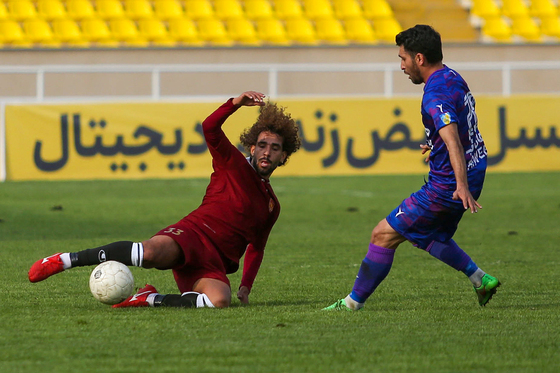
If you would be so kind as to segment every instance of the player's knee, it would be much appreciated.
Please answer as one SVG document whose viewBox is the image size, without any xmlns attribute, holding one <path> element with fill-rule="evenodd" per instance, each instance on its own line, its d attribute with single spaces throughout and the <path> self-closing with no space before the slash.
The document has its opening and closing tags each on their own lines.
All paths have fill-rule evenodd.
<svg viewBox="0 0 560 373">
<path fill-rule="evenodd" d="M 231 290 L 229 285 L 221 280 L 216 279 L 212 278 L 201 278 L 194 283 L 193 289 L 194 291 L 205 294 L 209 300 L 215 308 L 225 308 L 230 306 L 231 300 Z"/>
<path fill-rule="evenodd" d="M 168 269 L 173 267 L 181 261 L 182 251 L 176 242 L 172 239 L 166 236 L 156 236 L 148 240 L 142 242 L 143 246 L 143 268 L 151 268 Z"/>
<path fill-rule="evenodd" d="M 386 220 L 383 220 L 373 229 L 370 242 L 375 245 L 391 249 L 395 249 L 406 239 L 398 233 L 388 224 Z"/>
<path fill-rule="evenodd" d="M 378 224 L 372 231 L 371 237 L 371 241 L 369 241 L 373 244 L 379 245 L 383 241 L 384 233 L 380 226 L 380 224 Z"/>
<path fill-rule="evenodd" d="M 210 298 L 210 300 L 216 309 L 217 308 L 226 308 L 230 306 L 231 300 L 226 297 L 214 297 L 214 299 Z"/>
</svg>

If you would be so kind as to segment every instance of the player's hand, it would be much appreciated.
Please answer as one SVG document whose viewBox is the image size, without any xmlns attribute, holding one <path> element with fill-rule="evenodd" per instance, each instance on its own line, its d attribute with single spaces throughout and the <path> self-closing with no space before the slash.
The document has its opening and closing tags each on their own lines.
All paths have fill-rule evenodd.
<svg viewBox="0 0 560 373">
<path fill-rule="evenodd" d="M 248 295 L 249 297 L 249 289 L 245 286 L 241 286 L 238 291 L 237 296 L 237 297 L 243 305 L 244 304 L 248 304 L 249 302 Z"/>
<path fill-rule="evenodd" d="M 430 146 L 429 146 L 425 144 L 421 144 L 420 147 L 422 150 L 422 154 L 424 154 L 429 151 L 431 150 Z M 428 163 L 430 158 L 428 153 L 427 159 L 426 157 L 425 162 Z"/>
<path fill-rule="evenodd" d="M 470 209 L 472 214 L 478 212 L 478 209 L 482 208 L 482 207 L 474 198 L 468 189 L 464 188 L 457 188 L 457 189 L 453 194 L 453 199 L 456 200 L 461 200 L 465 209 Z"/>
<path fill-rule="evenodd" d="M 264 100 L 265 96 L 264 94 L 259 92 L 253 91 L 248 91 L 243 93 L 239 96 L 233 99 L 233 104 L 239 106 L 264 106 L 265 104 Z"/>
</svg>

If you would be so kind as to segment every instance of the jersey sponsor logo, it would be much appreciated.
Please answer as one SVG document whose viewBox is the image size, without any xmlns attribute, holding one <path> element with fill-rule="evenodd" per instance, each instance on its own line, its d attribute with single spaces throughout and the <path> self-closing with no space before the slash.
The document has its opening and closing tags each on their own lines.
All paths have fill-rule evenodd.
<svg viewBox="0 0 560 373">
<path fill-rule="evenodd" d="M 404 213 L 401 208 L 400 206 L 397 213 L 395 216 L 396 217 L 398 217 L 400 215 L 404 214 Z"/>
<path fill-rule="evenodd" d="M 105 262 L 107 259 L 106 254 L 104 250 L 100 250 L 98 254 L 98 259 L 100 263 L 103 262 Z"/>
<path fill-rule="evenodd" d="M 451 122 L 451 117 L 449 113 L 445 113 L 440 115 L 440 120 L 446 125 L 450 124 Z"/>
<path fill-rule="evenodd" d="M 275 203 L 273 199 L 271 198 L 269 201 L 269 212 L 272 212 L 275 206 Z"/>
</svg>

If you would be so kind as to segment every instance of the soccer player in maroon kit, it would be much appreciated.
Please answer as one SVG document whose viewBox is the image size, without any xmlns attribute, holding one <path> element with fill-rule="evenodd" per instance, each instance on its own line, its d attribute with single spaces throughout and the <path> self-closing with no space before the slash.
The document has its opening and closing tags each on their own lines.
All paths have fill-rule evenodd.
<svg viewBox="0 0 560 373">
<path fill-rule="evenodd" d="M 238 271 L 240 258 L 245 254 L 242 280 L 236 296 L 243 303 L 248 303 L 248 297 L 262 261 L 265 247 L 269 234 L 279 215 L 280 206 L 269 182 L 269 177 L 278 166 L 284 165 L 291 154 L 299 149 L 300 143 L 297 124 L 281 107 L 269 102 L 264 102 L 264 94 L 248 90 L 235 98 L 229 99 L 203 122 L 203 130 L 208 147 L 213 159 L 213 173 L 201 206 L 175 224 L 161 230 L 148 240 L 141 242 L 121 241 L 100 247 L 72 253 L 59 253 L 35 262 L 28 272 L 30 282 L 38 282 L 66 269 L 79 266 L 96 265 L 107 260 L 115 260 L 127 265 L 147 268 L 172 269 L 178 287 L 182 294 L 159 294 L 152 285 L 147 285 L 132 296 L 113 307 L 169 306 L 174 307 L 228 307 L 231 301 L 231 287 L 226 275 Z M 226 119 L 241 106 L 261 106 L 260 114 L 255 124 L 242 133 L 240 140 L 251 156 L 247 158 L 230 142 L 221 128 Z"/>
</svg>

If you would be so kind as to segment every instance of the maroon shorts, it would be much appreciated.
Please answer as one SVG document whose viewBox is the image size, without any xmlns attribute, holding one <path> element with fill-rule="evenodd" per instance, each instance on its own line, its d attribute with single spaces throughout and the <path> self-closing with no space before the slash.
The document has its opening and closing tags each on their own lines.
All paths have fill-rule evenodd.
<svg viewBox="0 0 560 373">
<path fill-rule="evenodd" d="M 182 293 L 193 290 L 194 283 L 202 278 L 208 278 L 220 280 L 230 286 L 230 282 L 226 275 L 226 269 L 223 261 L 219 253 L 212 244 L 208 242 L 191 227 L 191 223 L 182 220 L 177 223 L 169 226 L 154 235 L 162 235 L 170 237 L 178 243 L 184 254 L 184 262 L 173 268 L 174 277 L 179 289 Z"/>
</svg>

